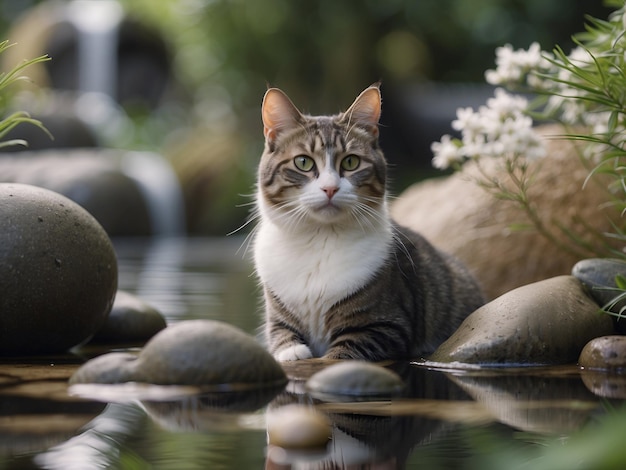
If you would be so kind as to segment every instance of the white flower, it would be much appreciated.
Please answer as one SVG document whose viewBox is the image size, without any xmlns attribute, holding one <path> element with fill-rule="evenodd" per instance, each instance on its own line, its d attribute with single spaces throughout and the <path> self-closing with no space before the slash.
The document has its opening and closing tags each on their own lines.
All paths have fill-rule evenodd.
<svg viewBox="0 0 626 470">
<path fill-rule="evenodd" d="M 528 50 L 520 49 L 514 51 L 510 43 L 496 49 L 496 70 L 486 70 L 485 75 L 486 81 L 493 85 L 511 85 L 525 82 L 530 85 L 532 81 L 536 85 L 544 86 L 542 79 L 532 73 L 535 72 L 544 72 L 551 69 L 552 66 L 548 58 L 552 58 L 552 55 L 543 51 L 538 43 L 534 42 L 530 46 Z"/>
<path fill-rule="evenodd" d="M 433 142 L 431 145 L 431 149 L 434 155 L 432 163 L 435 168 L 442 169 L 447 169 L 454 163 L 462 161 L 464 157 L 459 147 L 452 139 L 451 135 L 444 135 L 439 142 Z"/>
<path fill-rule="evenodd" d="M 527 99 L 519 95 L 514 95 L 507 93 L 503 88 L 497 88 L 494 93 L 494 97 L 487 100 L 487 107 L 492 110 L 494 110 L 500 117 L 502 119 L 522 113 L 526 111 L 528 106 L 528 102 Z"/>
<path fill-rule="evenodd" d="M 543 142 L 533 129 L 532 119 L 526 114 L 528 107 L 528 100 L 521 96 L 510 94 L 498 87 L 495 91 L 493 98 L 488 99 L 486 105 L 480 106 L 476 112 L 471 108 L 457 108 L 457 119 L 453 121 L 452 127 L 461 133 L 461 140 L 454 140 L 448 135 L 443 136 L 440 142 L 433 143 L 431 147 L 434 154 L 433 165 L 438 168 L 447 168 L 454 162 L 462 162 L 466 159 L 495 158 L 508 158 L 522 156 L 529 158 L 538 158 L 545 155 Z"/>
</svg>

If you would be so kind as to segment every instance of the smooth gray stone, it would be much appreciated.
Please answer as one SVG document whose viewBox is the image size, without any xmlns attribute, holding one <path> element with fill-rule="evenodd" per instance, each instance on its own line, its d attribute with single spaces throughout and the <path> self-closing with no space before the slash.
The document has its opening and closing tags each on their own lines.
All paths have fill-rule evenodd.
<svg viewBox="0 0 626 470">
<path fill-rule="evenodd" d="M 306 384 L 307 391 L 318 398 L 338 396 L 359 397 L 391 396 L 399 394 L 404 388 L 405 384 L 399 375 L 390 370 L 378 365 L 362 361 L 344 361 L 330 366 L 316 373 L 310 377 Z"/>
<path fill-rule="evenodd" d="M 460 326 L 454 334 L 436 350 L 428 360 L 441 363 L 475 364 L 487 366 L 538 365 L 574 363 L 587 342 L 596 337 L 612 334 L 614 330 L 612 319 L 608 315 L 601 313 L 598 306 L 585 292 L 580 282 L 574 276 L 560 276 L 526 285 L 506 293 L 473 312 Z"/>
<path fill-rule="evenodd" d="M 236 391 L 238 386 L 249 387 L 272 387 L 287 383 L 286 375 L 280 366 L 274 359 L 254 338 L 235 327 L 222 322 L 209 320 L 189 320 L 174 324 L 161 331 L 148 342 L 138 355 L 127 353 L 109 353 L 87 362 L 76 371 L 70 379 L 70 384 L 83 383 L 119 383 L 131 381 L 161 385 L 214 385 L 231 384 Z"/>
<path fill-rule="evenodd" d="M 102 327 L 92 338 L 91 342 L 104 343 L 121 343 L 141 341 L 146 341 L 162 330 L 167 326 L 166 321 L 159 311 L 139 298 L 127 292 L 118 290 L 112 309 L 107 319 Z"/>
<path fill-rule="evenodd" d="M 587 289 L 591 297 L 602 307 L 606 307 L 608 311 L 618 314 L 622 308 L 626 307 L 626 298 L 620 299 L 616 298 L 623 293 L 617 286 L 615 279 L 618 273 L 626 277 L 626 261 L 615 259 L 607 259 L 593 258 L 579 261 L 572 269 L 572 275 L 579 279 Z M 626 333 L 626 319 L 614 317 L 615 325 L 617 329 L 620 333 Z"/>
<path fill-rule="evenodd" d="M 117 262 L 114 249 L 104 229 L 86 210 L 60 194 L 34 186 L 10 183 L 0 183 L 0 323 L 0 354 L 18 355 L 63 352 L 87 340 L 102 326 L 111 309 L 117 286 Z"/>
</svg>

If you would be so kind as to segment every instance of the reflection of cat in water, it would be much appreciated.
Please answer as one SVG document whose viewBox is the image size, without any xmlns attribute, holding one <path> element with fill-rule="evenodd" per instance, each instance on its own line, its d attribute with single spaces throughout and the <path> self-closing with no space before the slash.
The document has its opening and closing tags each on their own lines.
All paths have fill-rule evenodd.
<svg viewBox="0 0 626 470">
<path fill-rule="evenodd" d="M 381 99 L 378 84 L 362 92 L 346 112 L 333 116 L 308 116 L 302 114 L 281 90 L 269 89 L 264 98 L 262 110 L 266 146 L 258 170 L 257 216 L 260 220 L 254 244 L 256 270 L 264 289 L 266 314 L 266 337 L 270 350 L 279 361 L 286 361 L 315 357 L 374 360 L 415 357 L 430 353 L 453 332 L 467 315 L 484 303 L 479 287 L 459 261 L 434 248 L 418 234 L 395 224 L 389 217 L 386 192 L 386 162 L 378 143 L 378 122 L 381 111 Z"/>
<path fill-rule="evenodd" d="M 318 406 L 318 410 L 326 414 L 332 423 L 332 438 L 325 452 L 321 454 L 307 456 L 297 452 L 292 452 L 278 448 L 275 453 L 268 447 L 265 470 L 305 469 L 310 470 L 341 470 L 364 469 L 393 470 L 405 468 L 407 462 L 420 446 L 431 444 L 435 445 L 453 438 L 458 425 L 421 415 L 417 406 L 409 415 L 369 415 L 355 407 L 356 403 L 346 403 L 346 412 L 341 412 L 341 403 L 329 403 L 333 412 L 324 411 L 324 405 L 307 394 L 285 391 L 271 402 L 266 412 L 268 416 L 286 405 L 297 403 L 310 406 Z M 392 366 L 406 384 L 402 399 L 396 402 L 407 404 L 420 401 L 441 400 L 441 410 L 445 411 L 445 401 L 467 401 L 471 408 L 473 403 L 466 394 L 443 373 L 409 365 L 403 361 Z M 455 468 L 462 456 L 449 450 L 436 456 L 438 463 L 428 468 Z M 437 410 L 430 408 L 427 416 L 434 416 Z"/>
</svg>

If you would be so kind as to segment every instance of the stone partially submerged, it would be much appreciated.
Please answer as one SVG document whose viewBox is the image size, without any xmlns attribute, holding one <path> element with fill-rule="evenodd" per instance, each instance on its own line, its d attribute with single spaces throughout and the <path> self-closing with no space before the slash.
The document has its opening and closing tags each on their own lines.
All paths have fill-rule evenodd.
<svg viewBox="0 0 626 470">
<path fill-rule="evenodd" d="M 472 313 L 449 339 L 441 345 L 428 360 L 440 363 L 470 364 L 488 366 L 537 365 L 575 363 L 585 344 L 593 338 L 613 333 L 613 322 L 609 316 L 601 312 L 597 304 L 587 296 L 580 282 L 572 276 L 559 276 L 517 288 L 501 296 Z"/>
<path fill-rule="evenodd" d="M 70 379 L 70 384 L 89 383 L 111 384 L 129 382 L 137 382 L 160 385 L 229 385 L 228 389 L 264 387 L 274 387 L 286 384 L 287 379 L 283 370 L 268 352 L 249 335 L 231 325 L 222 322 L 207 320 L 191 320 L 177 323 L 161 331 L 148 342 L 138 355 L 127 353 L 111 353 L 103 355 L 89 361 L 78 369 Z"/>
<path fill-rule="evenodd" d="M 383 398 L 389 398 L 398 394 L 404 390 L 405 384 L 399 375 L 392 371 L 379 365 L 361 361 L 346 361 L 334 364 L 312 375 L 306 383 L 306 387 L 309 393 L 317 398 L 335 400 L 347 400 Z"/>
</svg>

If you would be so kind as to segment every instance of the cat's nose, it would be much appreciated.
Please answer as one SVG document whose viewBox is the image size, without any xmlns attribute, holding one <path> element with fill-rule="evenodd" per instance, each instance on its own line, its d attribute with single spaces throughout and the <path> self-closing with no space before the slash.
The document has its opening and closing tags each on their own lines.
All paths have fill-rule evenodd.
<svg viewBox="0 0 626 470">
<path fill-rule="evenodd" d="M 327 187 L 323 187 L 322 189 L 326 194 L 329 200 L 337 193 L 339 188 L 335 186 L 331 186 Z"/>
</svg>

